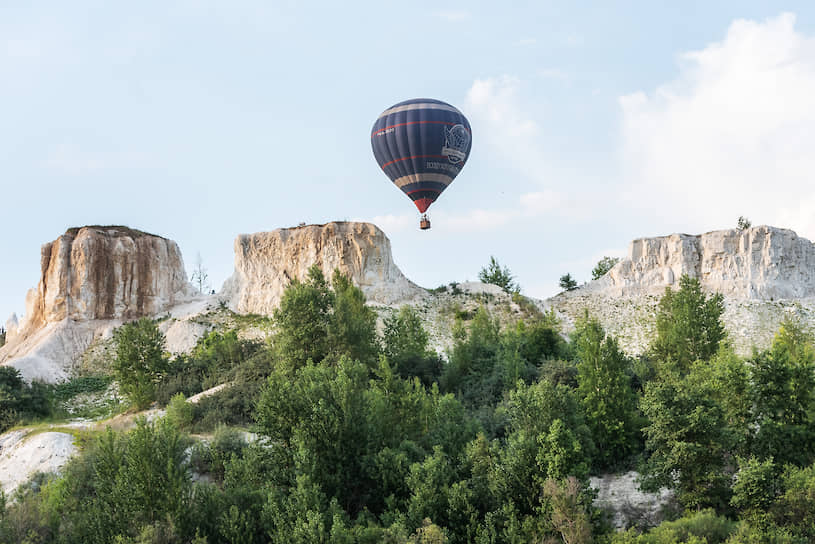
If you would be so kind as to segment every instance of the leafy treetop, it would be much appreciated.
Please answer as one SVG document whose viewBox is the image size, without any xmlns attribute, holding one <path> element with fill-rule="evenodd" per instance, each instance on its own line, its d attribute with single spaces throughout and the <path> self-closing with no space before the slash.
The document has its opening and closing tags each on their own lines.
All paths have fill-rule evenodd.
<svg viewBox="0 0 815 544">
<path fill-rule="evenodd" d="M 507 267 L 502 268 L 494 256 L 491 256 L 489 264 L 480 270 L 478 277 L 480 281 L 484 283 L 494 284 L 502 288 L 506 293 L 520 292 L 520 287 Z"/>
<path fill-rule="evenodd" d="M 617 257 L 604 256 L 597 264 L 592 271 L 592 279 L 594 280 L 598 279 L 603 276 L 615 265 L 621 260 Z"/>
</svg>

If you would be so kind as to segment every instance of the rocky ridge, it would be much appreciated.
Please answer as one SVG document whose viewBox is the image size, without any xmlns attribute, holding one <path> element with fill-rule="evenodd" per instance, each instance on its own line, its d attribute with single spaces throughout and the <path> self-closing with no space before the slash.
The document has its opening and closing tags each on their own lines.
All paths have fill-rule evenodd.
<svg viewBox="0 0 815 544">
<path fill-rule="evenodd" d="M 622 346 L 632 354 L 643 353 L 653 333 L 658 302 L 666 288 L 676 288 L 683 273 L 698 280 L 705 291 L 723 293 L 725 308 L 723 316 L 730 340 L 737 352 L 745 355 L 750 353 L 753 346 L 761 348 L 769 345 L 780 324 L 786 316 L 794 315 L 810 325 L 815 324 L 815 244 L 790 230 L 766 226 L 758 226 L 742 230 L 732 229 L 708 232 L 700 235 L 675 234 L 660 237 L 636 239 L 630 243 L 627 257 L 618 262 L 606 275 L 573 291 L 562 293 L 543 302 L 540 307 L 555 310 L 569 328 L 586 310 L 601 321 L 607 330 L 619 338 Z"/>
<path fill-rule="evenodd" d="M 410 300 L 427 295 L 425 291 L 408 280 L 394 263 L 389 239 L 379 228 L 370 223 L 350 222 L 332 222 L 324 225 L 313 225 L 278 229 L 273 231 L 239 235 L 234 241 L 235 259 L 235 272 L 222 289 L 221 296 L 228 301 L 229 308 L 238 313 L 270 315 L 277 306 L 286 287 L 295 279 L 304 280 L 310 267 L 316 264 L 328 280 L 336 268 L 361 288 L 370 302 L 387 305 Z"/>
<path fill-rule="evenodd" d="M 790 230 L 766 226 L 758 226 L 742 230 L 733 229 L 708 232 L 700 235 L 675 234 L 660 237 L 636 239 L 630 243 L 627 257 L 610 270 L 608 274 L 598 282 L 598 287 L 624 295 L 661 291 L 667 286 L 676 285 L 683 274 L 698 278 L 703 288 L 729 297 L 753 300 L 797 299 L 815 296 L 815 244 Z"/>
</svg>

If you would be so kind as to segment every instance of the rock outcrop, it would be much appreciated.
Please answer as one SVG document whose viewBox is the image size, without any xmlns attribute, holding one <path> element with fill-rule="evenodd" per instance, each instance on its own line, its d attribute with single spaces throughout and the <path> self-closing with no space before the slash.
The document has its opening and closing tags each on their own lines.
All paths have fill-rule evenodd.
<svg viewBox="0 0 815 544">
<path fill-rule="evenodd" d="M 74 438 L 71 434 L 60 432 L 49 432 L 31 433 L 29 429 L 14 430 L 0 436 L 0 488 L 7 497 L 11 496 L 18 487 L 30 479 L 37 472 L 49 473 L 58 472 L 76 451 L 77 447 L 73 444 Z"/>
<path fill-rule="evenodd" d="M 36 326 L 68 319 L 83 321 L 101 319 L 132 319 L 156 314 L 167 309 L 189 295 L 189 288 L 180 251 L 176 243 L 171 240 L 125 227 L 86 227 L 70 229 L 54 241 L 41 246 L 41 278 L 38 287 L 27 295 L 25 327 Z"/>
<path fill-rule="evenodd" d="M 6 341 L 11 341 L 18 332 L 19 326 L 19 321 L 16 313 L 12 313 L 5 323 L 6 337 Z"/>
<path fill-rule="evenodd" d="M 187 280 L 180 251 L 176 242 L 122 226 L 71 228 L 54 241 L 41 246 L 41 277 L 37 287 L 29 291 L 26 298 L 26 314 L 7 344 L 0 349 L 0 364 L 12 364 L 28 379 L 37 378 L 52 382 L 66 377 L 69 368 L 99 334 L 111 330 L 112 324 L 145 316 L 154 316 L 189 298 L 193 292 Z"/>
<path fill-rule="evenodd" d="M 731 342 L 739 354 L 748 355 L 754 346 L 760 348 L 769 346 L 782 321 L 791 314 L 811 326 L 815 325 L 815 244 L 790 230 L 766 226 L 758 226 L 743 230 L 721 230 L 698 235 L 676 234 L 660 237 L 636 239 L 629 246 L 628 256 L 615 265 L 606 275 L 573 291 L 562 293 L 545 301 L 541 308 L 553 308 L 561 317 L 567 327 L 587 310 L 602 322 L 606 330 L 618 337 L 622 346 L 631 354 L 640 354 L 646 349 L 654 333 L 657 305 L 666 287 L 676 287 L 683 273 L 698 279 L 705 291 L 723 293 L 725 309 L 723 319 Z"/>
<path fill-rule="evenodd" d="M 667 286 L 676 284 L 683 273 L 698 279 L 705 289 L 735 298 L 764 300 L 805 298 L 815 296 L 815 244 L 790 230 L 764 226 L 759 226 L 743 230 L 720 230 L 698 235 L 676 234 L 662 237 L 637 239 L 630 244 L 627 258 L 620 262 L 599 282 L 600 286 L 619 290 L 623 294 L 657 290 L 662 291 Z"/>
<path fill-rule="evenodd" d="M 426 292 L 405 278 L 393 261 L 389 240 L 379 228 L 370 223 L 348 222 L 333 222 L 323 225 L 311 225 L 238 236 L 235 241 L 235 272 L 225 284 L 221 294 L 228 300 L 229 307 L 235 312 L 270 315 L 278 305 L 285 289 L 293 279 L 305 279 L 309 268 L 316 263 L 329 280 L 337 268 L 362 289 L 369 301 L 387 305 L 421 296 Z"/>
</svg>

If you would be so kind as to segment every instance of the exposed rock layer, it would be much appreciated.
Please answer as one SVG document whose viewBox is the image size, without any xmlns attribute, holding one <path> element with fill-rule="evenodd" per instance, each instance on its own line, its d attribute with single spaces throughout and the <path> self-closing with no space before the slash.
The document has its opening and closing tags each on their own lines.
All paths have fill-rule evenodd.
<svg viewBox="0 0 815 544">
<path fill-rule="evenodd" d="M 84 227 L 71 229 L 54 241 L 41 246 L 41 278 L 37 289 L 28 292 L 25 327 L 61 321 L 66 318 L 83 321 L 98 319 L 132 319 L 156 314 L 167 309 L 189 294 L 189 288 L 180 251 L 176 243 L 167 239 L 125 227 Z"/>
<path fill-rule="evenodd" d="M 676 234 L 660 237 L 638 239 L 631 242 L 627 257 L 614 266 L 605 276 L 573 291 L 562 293 L 543 302 L 542 309 L 554 308 L 562 319 L 567 329 L 586 311 L 599 319 L 608 332 L 616 336 L 628 353 L 637 354 L 645 351 L 654 334 L 657 305 L 666 287 L 676 287 L 683 273 L 698 279 L 707 292 L 721 292 L 724 296 L 725 311 L 722 317 L 728 331 L 728 338 L 739 354 L 749 355 L 754 347 L 768 347 L 781 322 L 788 316 L 794 316 L 809 326 L 815 326 L 815 244 L 790 230 L 766 226 L 759 226 L 743 230 L 721 230 L 698 235 Z"/>
<path fill-rule="evenodd" d="M 253 313 L 270 315 L 278 305 L 285 289 L 293 279 L 305 280 L 309 268 L 314 264 L 318 265 L 329 280 L 337 268 L 362 289 L 369 301 L 388 304 L 419 296 L 425 292 L 405 278 L 393 261 L 389 240 L 379 228 L 370 223 L 348 222 L 333 222 L 323 225 L 311 225 L 238 236 L 235 241 L 235 273 L 225 284 L 222 295 L 226 297 L 230 308 L 239 313 Z"/>
<path fill-rule="evenodd" d="M 735 229 L 715 231 L 695 236 L 683 234 L 633 240 L 629 247 L 628 257 L 616 265 L 601 281 L 600 285 L 618 289 L 624 293 L 639 292 L 676 284 L 683 273 L 698 279 L 705 289 L 736 298 L 765 300 L 815 297 L 815 244 L 790 230 L 764 226 L 742 230 Z"/>
<path fill-rule="evenodd" d="M 174 241 L 129 228 L 117 226 L 102 227 L 92 226 L 71 229 L 55 240 L 41 247 L 41 276 L 37 287 L 29 291 L 26 298 L 26 313 L 6 345 L 0 348 L 0 364 L 12 364 L 26 377 L 54 381 L 65 378 L 69 369 L 95 338 L 121 321 L 156 315 L 169 309 L 192 295 L 192 288 L 187 281 L 180 250 Z"/>
</svg>

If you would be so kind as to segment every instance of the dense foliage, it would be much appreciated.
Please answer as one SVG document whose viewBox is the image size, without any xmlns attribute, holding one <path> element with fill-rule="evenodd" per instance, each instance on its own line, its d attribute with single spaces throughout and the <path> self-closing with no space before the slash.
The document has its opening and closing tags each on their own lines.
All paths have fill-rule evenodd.
<svg viewBox="0 0 815 544">
<path fill-rule="evenodd" d="M 24 381 L 17 369 L 9 366 L 0 366 L 0 432 L 3 432 L 22 419 L 28 419 L 46 415 L 50 412 L 50 392 L 48 387 L 36 381 L 30 384 Z"/>
<path fill-rule="evenodd" d="M 0 504 L 0 542 L 196 542 L 407 542 L 724 543 L 801 543 L 815 540 L 815 417 L 813 337 L 794 319 L 784 323 L 771 347 L 743 360 L 725 342 L 720 298 L 702 294 L 696 282 L 683 277 L 678 290 L 665 293 L 659 308 L 656 336 L 647 357 L 631 360 L 597 321 L 586 315 L 566 342 L 552 313 L 502 326 L 484 307 L 458 318 L 446 363 L 432 351 L 418 310 L 405 307 L 387 316 L 378 335 L 375 316 L 359 290 L 338 273 L 328 282 L 315 267 L 304 282 L 292 282 L 274 318 L 275 330 L 267 343 L 242 340 L 235 331 L 211 332 L 187 355 L 167 360 L 154 322 L 139 322 L 117 333 L 118 346 L 130 341 L 134 347 L 116 352 L 121 361 L 157 361 L 163 379 L 147 378 L 150 396 L 167 405 L 167 416 L 153 423 L 141 419 L 132 431 L 89 434 L 80 440 L 82 451 L 58 476 L 38 477 Z M 590 474 L 640 468 L 645 488 L 670 487 L 677 502 L 663 514 L 670 519 L 652 528 L 647 523 L 615 533 L 587 485 Z M 40 398 L 13 372 L 0 367 L 0 408 L 34 412 L 56 394 L 52 389 Z M 229 385 L 192 405 L 184 399 L 218 384 Z M 98 377 L 62 389 L 100 389 L 108 384 Z"/>
<path fill-rule="evenodd" d="M 114 341 L 116 345 L 116 354 L 113 364 L 113 369 L 121 390 L 137 407 L 144 408 L 155 398 L 156 388 L 166 374 L 168 361 L 164 354 L 164 336 L 153 321 L 145 317 L 137 321 L 123 325 L 114 331 Z"/>
</svg>

